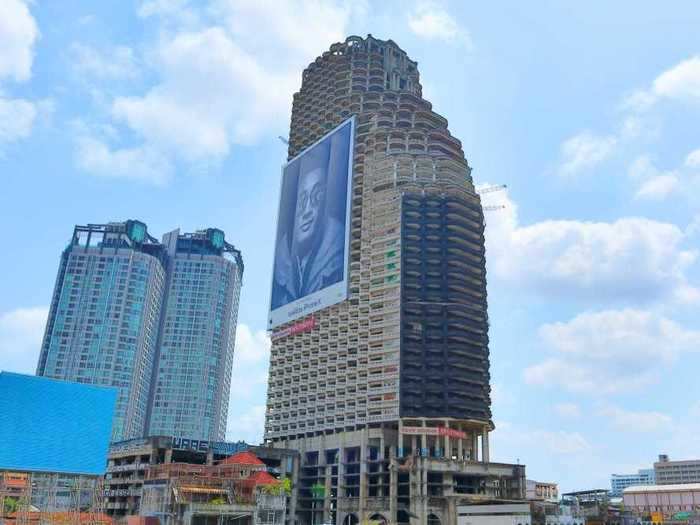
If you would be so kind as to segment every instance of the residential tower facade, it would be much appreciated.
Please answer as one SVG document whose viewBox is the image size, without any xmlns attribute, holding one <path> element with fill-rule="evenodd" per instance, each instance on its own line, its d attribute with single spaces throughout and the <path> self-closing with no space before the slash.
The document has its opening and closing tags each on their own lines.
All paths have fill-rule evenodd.
<svg viewBox="0 0 700 525">
<path fill-rule="evenodd" d="M 525 498 L 524 467 L 489 462 L 489 433 L 493 428 L 490 406 L 488 326 L 483 212 L 460 141 L 450 134 L 446 122 L 423 97 L 417 66 L 394 42 L 375 39 L 371 35 L 335 44 L 303 71 L 301 90 L 294 95 L 289 140 L 290 159 L 350 117 L 355 115 L 348 299 L 273 331 L 265 433 L 266 443 L 302 452 L 297 516 L 301 523 L 332 523 L 351 525 L 370 519 L 391 523 L 456 523 L 457 505 L 476 497 Z"/>
<path fill-rule="evenodd" d="M 76 226 L 71 240 L 62 255 L 37 369 L 37 375 L 77 382 L 115 387 L 118 392 L 112 435 L 112 441 L 141 437 L 156 432 L 177 437 L 220 440 L 224 434 L 238 302 L 243 266 L 240 253 L 224 240 L 221 230 L 211 229 L 191 234 L 169 233 L 161 243 L 149 234 L 144 222 L 130 221 Z M 197 248 L 184 248 L 188 243 Z"/>
</svg>

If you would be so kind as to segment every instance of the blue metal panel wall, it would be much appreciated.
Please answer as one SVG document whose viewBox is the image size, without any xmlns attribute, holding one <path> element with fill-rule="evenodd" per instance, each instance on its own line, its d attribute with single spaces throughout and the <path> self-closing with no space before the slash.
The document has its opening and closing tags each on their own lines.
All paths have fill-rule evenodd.
<svg viewBox="0 0 700 525">
<path fill-rule="evenodd" d="M 5 372 L 0 372 L 0 470 L 12 470 L 101 475 L 105 472 L 116 396 L 115 389 Z"/>
</svg>

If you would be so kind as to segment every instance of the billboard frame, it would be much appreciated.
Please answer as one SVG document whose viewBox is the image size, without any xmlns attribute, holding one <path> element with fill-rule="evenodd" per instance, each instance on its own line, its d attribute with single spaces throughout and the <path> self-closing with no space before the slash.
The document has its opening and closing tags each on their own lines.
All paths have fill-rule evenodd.
<svg viewBox="0 0 700 525">
<path fill-rule="evenodd" d="M 299 319 L 323 309 L 347 300 L 349 294 L 350 248 L 352 210 L 353 172 L 356 120 L 356 115 L 353 115 L 343 121 L 285 163 L 281 169 L 279 199 L 275 235 L 275 244 L 272 271 L 272 282 L 268 312 L 268 324 L 267 329 L 271 330 L 285 324 Z M 343 280 L 335 283 L 272 310 L 272 304 L 276 264 L 278 256 L 279 230 L 285 177 L 285 173 L 289 166 L 300 159 L 309 152 L 342 128 L 350 125 L 346 189 L 345 220 L 344 258 Z"/>
</svg>

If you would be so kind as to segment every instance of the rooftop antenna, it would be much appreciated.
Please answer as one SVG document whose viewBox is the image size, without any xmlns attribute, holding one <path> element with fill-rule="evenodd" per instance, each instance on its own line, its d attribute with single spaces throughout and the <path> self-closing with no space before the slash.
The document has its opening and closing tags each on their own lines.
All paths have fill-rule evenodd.
<svg viewBox="0 0 700 525">
<path fill-rule="evenodd" d="M 289 145 L 289 141 L 283 137 L 278 135 L 278 137 L 277 138 L 286 145 Z"/>
</svg>

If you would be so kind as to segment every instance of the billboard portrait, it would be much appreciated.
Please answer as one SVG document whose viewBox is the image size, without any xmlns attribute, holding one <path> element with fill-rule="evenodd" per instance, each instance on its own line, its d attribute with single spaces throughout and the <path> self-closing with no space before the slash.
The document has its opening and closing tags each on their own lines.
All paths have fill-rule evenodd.
<svg viewBox="0 0 700 525">
<path fill-rule="evenodd" d="M 274 261 L 269 328 L 275 327 L 347 299 L 350 208 L 352 177 L 352 157 L 354 133 L 354 116 L 330 132 L 290 161 L 283 167 Z"/>
</svg>

